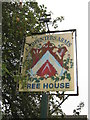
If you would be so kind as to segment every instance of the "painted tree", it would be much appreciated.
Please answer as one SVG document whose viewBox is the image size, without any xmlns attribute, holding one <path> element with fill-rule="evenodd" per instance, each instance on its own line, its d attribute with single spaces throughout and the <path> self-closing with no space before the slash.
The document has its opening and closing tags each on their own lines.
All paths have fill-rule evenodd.
<svg viewBox="0 0 90 120">
<path fill-rule="evenodd" d="M 39 19 L 42 15 L 46 13 L 46 8 L 44 5 L 40 6 L 42 5 L 39 6 L 37 2 L 36 2 L 30 1 L 32 2 L 27 2 L 23 4 L 22 3 L 12 2 L 8 3 L 4 2 L 2 4 L 2 70 L 2 89 L 2 100 L 3 106 L 2 110 L 3 114 L 3 120 L 5 117 L 5 119 L 9 117 L 14 118 L 32 118 L 39 117 L 40 115 L 40 109 L 41 97 L 43 97 L 39 94 L 35 94 L 27 92 L 28 93 L 19 93 L 16 89 L 16 82 L 14 78 L 15 75 L 18 74 L 20 62 L 21 52 L 22 47 L 22 43 L 26 36 L 30 36 L 32 32 L 41 32 L 46 30 L 45 25 L 44 23 L 40 23 L 39 20 Z M 55 110 L 55 108 L 58 106 L 53 102 L 54 98 L 55 97 L 51 96 L 49 98 L 49 116 L 53 115 L 52 114 L 51 111 L 50 106 L 53 106 Z M 61 112 L 62 113 L 61 107 L 60 109 L 59 107 L 56 111 L 57 114 Z M 56 96 L 60 99 L 62 99 L 62 96 Z M 54 26 L 54 23 L 57 21 L 54 21 L 53 24 Z M 59 105 L 58 101 L 57 102 Z"/>
</svg>

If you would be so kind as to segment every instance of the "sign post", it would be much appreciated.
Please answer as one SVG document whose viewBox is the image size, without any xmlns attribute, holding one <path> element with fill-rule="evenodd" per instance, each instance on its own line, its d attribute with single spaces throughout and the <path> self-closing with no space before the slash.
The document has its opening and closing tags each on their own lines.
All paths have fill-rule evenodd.
<svg viewBox="0 0 90 120">
<path fill-rule="evenodd" d="M 41 107 L 41 116 L 39 117 L 43 118 L 47 118 L 48 114 L 48 94 L 44 93 L 42 94 Z"/>
</svg>

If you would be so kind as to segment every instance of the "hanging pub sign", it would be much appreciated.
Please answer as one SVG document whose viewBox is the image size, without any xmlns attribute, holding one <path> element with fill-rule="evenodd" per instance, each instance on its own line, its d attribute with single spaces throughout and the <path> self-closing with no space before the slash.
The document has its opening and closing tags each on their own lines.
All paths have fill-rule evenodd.
<svg viewBox="0 0 90 120">
<path fill-rule="evenodd" d="M 23 59 L 23 64 L 21 72 L 22 76 L 19 82 L 19 91 L 74 91 L 75 83 L 74 81 L 76 80 L 75 75 L 76 77 L 75 68 L 76 64 L 74 59 L 76 59 L 75 54 L 75 41 L 73 37 L 73 33 L 71 32 L 67 32 L 69 33 L 56 33 L 39 35 L 31 36 L 26 38 L 26 43 L 25 43 Z"/>
</svg>

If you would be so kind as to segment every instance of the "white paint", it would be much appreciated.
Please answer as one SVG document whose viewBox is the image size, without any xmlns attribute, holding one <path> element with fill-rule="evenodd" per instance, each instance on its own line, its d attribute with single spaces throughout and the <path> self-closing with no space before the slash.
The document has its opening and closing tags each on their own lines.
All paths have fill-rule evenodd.
<svg viewBox="0 0 90 120">
<path fill-rule="evenodd" d="M 55 0 L 35 0 L 40 4 L 44 4 L 47 8 L 48 11 L 52 11 L 53 12 L 53 16 L 52 17 L 54 18 L 58 16 L 64 16 L 65 18 L 65 20 L 60 23 L 58 28 L 59 30 L 72 29 L 77 29 L 77 41 L 78 63 L 78 72 L 79 90 L 79 96 L 75 97 L 70 97 L 62 104 L 62 108 L 65 113 L 68 114 L 73 114 L 73 109 L 75 109 L 80 102 L 83 101 L 85 103 L 85 107 L 83 108 L 82 109 L 81 114 L 84 115 L 88 115 L 88 0 Z M 50 30 L 52 30 L 54 29 L 50 27 Z"/>
</svg>

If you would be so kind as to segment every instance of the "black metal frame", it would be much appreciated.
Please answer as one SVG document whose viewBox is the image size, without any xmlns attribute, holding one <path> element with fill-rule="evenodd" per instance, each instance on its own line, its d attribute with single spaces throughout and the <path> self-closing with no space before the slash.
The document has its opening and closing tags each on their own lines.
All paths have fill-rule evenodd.
<svg viewBox="0 0 90 120">
<path fill-rule="evenodd" d="M 76 29 L 70 29 L 68 30 L 62 30 L 58 31 L 60 30 L 54 31 L 50 31 L 39 33 L 31 33 L 31 35 L 40 35 L 48 33 L 52 33 L 65 32 L 76 32 Z"/>
<path fill-rule="evenodd" d="M 79 94 L 78 80 L 78 75 L 77 62 L 77 42 L 76 35 L 77 37 L 76 29 L 71 29 L 67 30 L 63 30 L 59 31 L 60 30 L 56 31 L 50 31 L 39 33 L 31 33 L 31 36 L 36 35 L 40 35 L 54 33 L 67 32 L 75 32 L 75 40 L 76 54 L 76 75 L 77 89 L 77 93 L 75 94 L 64 94 L 63 90 L 61 94 L 59 93 L 55 94 L 53 93 L 49 94 L 51 93 L 47 91 L 48 92 L 37 92 L 39 91 L 35 92 L 31 91 L 33 92 L 33 94 L 37 95 L 35 94 L 40 94 L 45 93 L 49 95 L 59 95 L 57 94 L 61 95 L 74 96 L 78 96 Z M 25 42 L 24 40 L 23 44 Z M 25 46 L 23 45 L 22 45 L 23 47 Z M 21 62 L 22 62 L 22 61 L 21 60 Z M 52 91 L 51 90 L 51 92 L 52 92 Z M 53 90 L 53 92 L 54 92 L 54 91 Z M 67 97 L 66 96 L 66 98 L 67 98 Z"/>
</svg>

